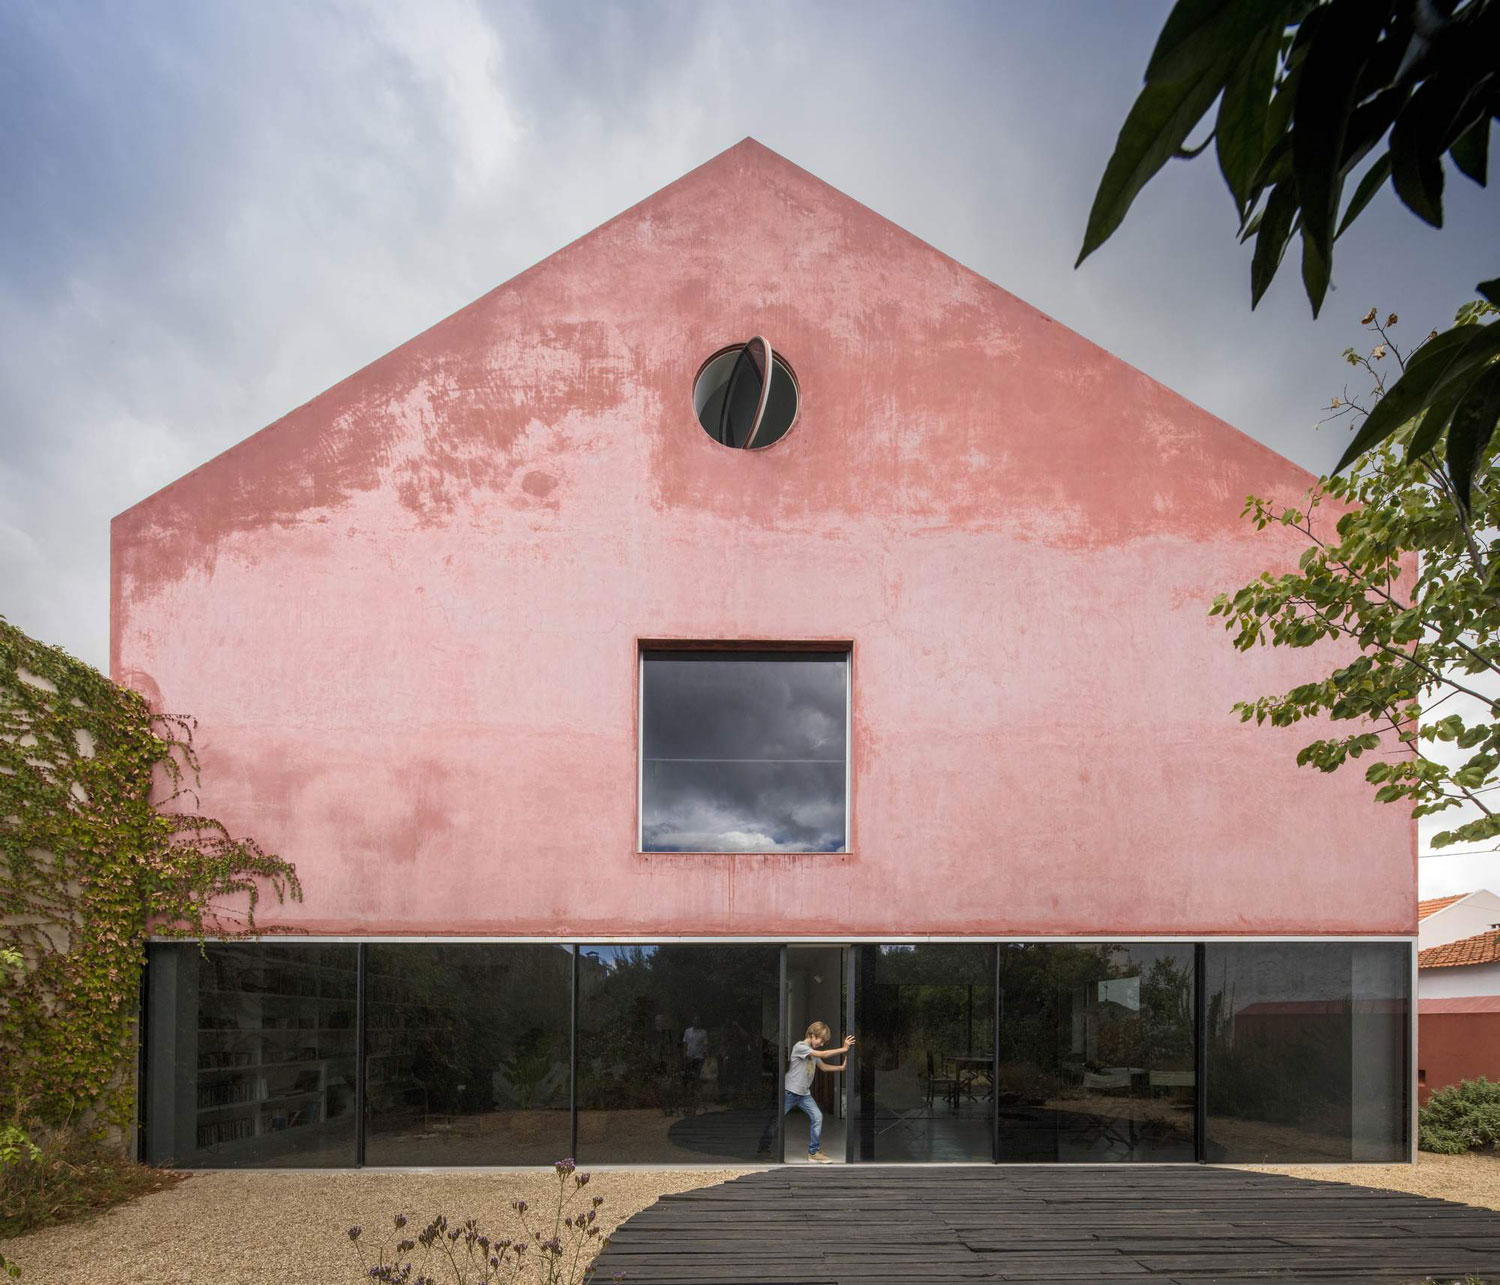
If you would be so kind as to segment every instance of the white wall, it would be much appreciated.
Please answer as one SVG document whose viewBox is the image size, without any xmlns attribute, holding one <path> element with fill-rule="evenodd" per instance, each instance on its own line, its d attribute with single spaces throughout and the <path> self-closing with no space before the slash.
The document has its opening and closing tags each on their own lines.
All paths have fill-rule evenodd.
<svg viewBox="0 0 1500 1285">
<path fill-rule="evenodd" d="M 1419 970 L 1419 999 L 1500 995 L 1500 963 L 1423 969 Z"/>
<path fill-rule="evenodd" d="M 1419 950 L 1445 944 L 1488 931 L 1500 922 L 1500 896 L 1481 888 L 1461 900 L 1427 917 L 1420 922 L 1418 940 Z"/>
</svg>

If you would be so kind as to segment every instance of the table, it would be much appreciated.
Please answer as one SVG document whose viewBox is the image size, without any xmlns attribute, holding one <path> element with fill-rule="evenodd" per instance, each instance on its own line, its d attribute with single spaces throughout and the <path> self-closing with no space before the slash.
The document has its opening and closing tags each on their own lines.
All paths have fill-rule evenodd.
<svg viewBox="0 0 1500 1285">
<path fill-rule="evenodd" d="M 945 1055 L 945 1061 L 953 1066 L 956 1085 L 954 1096 L 956 1106 L 959 1093 L 967 1096 L 970 1101 L 976 1101 L 974 1085 L 982 1079 L 990 1091 L 985 1094 L 986 1098 L 990 1097 L 993 1089 L 992 1078 L 993 1054 L 967 1055 Z"/>
</svg>

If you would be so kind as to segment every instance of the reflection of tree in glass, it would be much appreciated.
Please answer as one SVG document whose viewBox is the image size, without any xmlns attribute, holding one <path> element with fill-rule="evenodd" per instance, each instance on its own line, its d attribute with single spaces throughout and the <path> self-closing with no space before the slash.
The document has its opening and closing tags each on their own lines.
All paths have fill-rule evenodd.
<svg viewBox="0 0 1500 1285">
<path fill-rule="evenodd" d="M 534 1027 L 517 1040 L 515 1051 L 507 1058 L 502 1059 L 500 1066 L 515 1098 L 516 1106 L 524 1110 L 531 1110 L 537 1092 L 552 1068 L 554 1059 L 553 1040 L 539 1028 Z"/>
<path fill-rule="evenodd" d="M 715 1102 L 759 1104 L 762 1094 L 761 1062 L 767 1037 L 774 1043 L 775 1030 L 764 1029 L 768 1010 L 774 1023 L 780 961 L 776 947 L 656 946 L 628 948 L 584 948 L 580 961 L 579 1033 L 580 1103 L 584 1108 L 614 1110 L 650 1108 L 677 1111 L 687 1098 L 710 1094 Z M 694 1017 L 706 1033 L 706 1055 L 694 1072 L 698 1083 L 685 1085 L 684 1033 Z"/>
</svg>

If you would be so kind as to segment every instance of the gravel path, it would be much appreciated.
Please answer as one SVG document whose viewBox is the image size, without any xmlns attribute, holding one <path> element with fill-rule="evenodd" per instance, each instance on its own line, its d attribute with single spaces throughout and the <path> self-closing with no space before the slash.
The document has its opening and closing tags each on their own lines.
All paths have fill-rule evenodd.
<svg viewBox="0 0 1500 1285">
<path fill-rule="evenodd" d="M 1335 1165 L 1235 1166 L 1246 1169 L 1309 1179 L 1338 1182 L 1434 1197 L 1500 1211 L 1500 1156 L 1474 1154 L 1447 1156 L 1419 1152 L 1416 1165 Z"/>
<path fill-rule="evenodd" d="M 46 1229 L 3 1243 L 4 1251 L 23 1267 L 22 1285 L 247 1285 L 357 1282 L 362 1275 L 345 1231 L 354 1223 L 364 1226 L 367 1238 L 384 1232 L 396 1212 L 407 1212 L 418 1228 L 439 1211 L 455 1222 L 473 1216 L 491 1237 L 514 1236 L 521 1230 L 509 1203 L 524 1198 L 534 1210 L 549 1207 L 558 1180 L 549 1170 L 494 1173 L 320 1173 L 210 1172 L 197 1174 L 171 1189 L 143 1198 L 88 1222 Z M 596 1173 L 584 1194 L 606 1198 L 599 1212 L 606 1232 L 662 1195 L 719 1183 L 746 1170 L 611 1170 Z"/>
</svg>

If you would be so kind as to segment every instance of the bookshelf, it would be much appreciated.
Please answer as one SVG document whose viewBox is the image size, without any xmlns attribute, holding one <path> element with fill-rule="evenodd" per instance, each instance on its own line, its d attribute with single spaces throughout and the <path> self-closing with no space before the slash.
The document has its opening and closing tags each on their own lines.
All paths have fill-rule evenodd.
<svg viewBox="0 0 1500 1285">
<path fill-rule="evenodd" d="M 331 1134 L 352 1133 L 354 1105 L 357 971 L 353 952 L 346 948 L 288 948 L 265 946 L 255 949 L 210 947 L 198 961 L 196 1029 L 191 1032 L 196 1068 L 193 1146 L 201 1157 L 214 1163 L 253 1163 L 337 1144 Z"/>
</svg>

